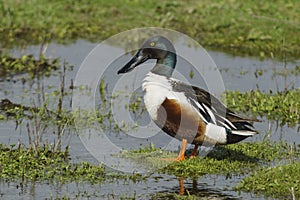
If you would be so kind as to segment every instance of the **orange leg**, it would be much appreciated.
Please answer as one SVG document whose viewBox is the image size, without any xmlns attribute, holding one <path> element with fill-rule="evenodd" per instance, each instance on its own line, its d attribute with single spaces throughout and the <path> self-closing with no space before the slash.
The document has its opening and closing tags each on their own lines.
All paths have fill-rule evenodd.
<svg viewBox="0 0 300 200">
<path fill-rule="evenodd" d="M 174 161 L 181 161 L 185 159 L 184 155 L 185 153 L 187 142 L 187 140 L 186 139 L 182 139 L 182 144 L 181 149 L 178 156 Z"/>
<path fill-rule="evenodd" d="M 181 176 L 178 180 L 179 182 L 179 186 L 180 188 L 179 193 L 180 195 L 184 195 L 184 184 L 183 179 Z"/>
<path fill-rule="evenodd" d="M 197 155 L 199 145 L 197 144 L 196 144 L 192 152 L 192 153 L 189 158 L 195 158 Z"/>
</svg>

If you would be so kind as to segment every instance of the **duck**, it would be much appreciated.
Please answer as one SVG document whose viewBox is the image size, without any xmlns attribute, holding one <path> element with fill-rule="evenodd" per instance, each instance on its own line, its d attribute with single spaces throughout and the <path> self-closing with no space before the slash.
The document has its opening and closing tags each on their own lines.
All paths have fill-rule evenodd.
<svg viewBox="0 0 300 200">
<path fill-rule="evenodd" d="M 157 35 L 146 40 L 135 54 L 122 68 L 118 70 L 117 74 L 124 74 L 130 72 L 143 63 L 150 59 L 156 60 L 154 67 L 146 75 L 142 83 L 142 88 L 144 92 L 144 102 L 147 110 L 151 118 L 159 128 L 169 135 L 181 141 L 181 148 L 179 154 L 174 160 L 181 161 L 185 159 L 185 154 L 187 143 L 195 145 L 190 157 L 197 156 L 199 146 L 203 145 L 205 146 L 224 145 L 236 143 L 259 133 L 254 129 L 253 124 L 257 119 L 248 118 L 241 116 L 228 108 L 217 98 L 204 89 L 183 82 L 171 77 L 177 62 L 177 57 L 175 47 L 168 38 L 160 35 Z"/>
</svg>

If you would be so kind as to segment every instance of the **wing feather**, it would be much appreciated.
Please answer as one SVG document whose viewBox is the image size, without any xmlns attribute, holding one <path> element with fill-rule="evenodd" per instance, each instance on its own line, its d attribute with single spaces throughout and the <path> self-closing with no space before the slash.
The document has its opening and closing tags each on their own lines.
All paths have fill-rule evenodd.
<svg viewBox="0 0 300 200">
<path fill-rule="evenodd" d="M 211 94 L 205 90 L 195 86 L 191 86 L 179 81 L 171 79 L 172 86 L 174 91 L 179 92 L 183 92 L 190 102 L 199 112 L 202 118 L 205 123 L 211 123 L 222 126 L 228 129 L 235 130 L 243 130 L 253 132 L 257 132 L 253 128 L 251 123 L 260 120 L 249 118 L 243 117 L 235 113 L 231 110 L 227 108 L 223 103 Z"/>
</svg>

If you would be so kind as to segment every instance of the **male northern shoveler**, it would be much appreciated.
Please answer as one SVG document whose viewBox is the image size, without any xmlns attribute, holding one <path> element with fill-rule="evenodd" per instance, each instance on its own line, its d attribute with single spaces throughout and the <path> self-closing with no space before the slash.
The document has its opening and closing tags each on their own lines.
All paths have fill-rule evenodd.
<svg viewBox="0 0 300 200">
<path fill-rule="evenodd" d="M 145 92 L 144 101 L 148 112 L 153 121 L 166 133 L 182 141 L 182 147 L 178 156 L 175 160 L 184 160 L 184 155 L 187 142 L 196 145 L 191 156 L 196 156 L 199 145 L 206 143 L 212 145 L 216 144 L 220 145 L 236 143 L 250 136 L 257 134 L 250 122 L 257 121 L 254 119 L 248 119 L 240 116 L 228 109 L 215 97 L 208 92 L 195 86 L 192 86 L 175 79 L 171 78 L 171 76 L 176 64 L 176 56 L 175 49 L 171 42 L 166 38 L 162 36 L 156 36 L 146 41 L 131 60 L 122 68 L 118 72 L 118 74 L 129 72 L 139 65 L 150 59 L 156 59 L 156 63 L 152 70 L 148 73 L 143 81 L 142 87 Z"/>
</svg>

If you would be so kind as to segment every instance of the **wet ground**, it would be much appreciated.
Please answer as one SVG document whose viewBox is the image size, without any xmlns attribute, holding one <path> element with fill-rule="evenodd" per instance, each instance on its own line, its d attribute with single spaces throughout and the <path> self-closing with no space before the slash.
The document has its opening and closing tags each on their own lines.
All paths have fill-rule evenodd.
<svg viewBox="0 0 300 200">
<path fill-rule="evenodd" d="M 160 194 L 179 193 L 178 178 L 173 176 L 152 174 L 145 182 L 139 183 L 119 181 L 97 185 L 92 185 L 88 183 L 51 184 L 49 183 L 8 181 L 0 180 L 0 197 L 4 199 L 52 199 L 65 197 L 73 199 L 78 197 L 79 199 L 98 198 L 118 199 L 124 197 L 150 198 Z M 281 71 L 295 68 L 300 62 L 283 62 L 266 59 L 262 61 L 256 58 L 234 56 L 219 52 L 208 51 L 221 73 L 225 88 L 229 90 L 247 91 L 258 88 L 262 91 L 281 91 L 285 88 L 300 87 L 300 77 L 295 75 L 282 76 L 274 70 Z M 22 74 L 0 80 L 0 99 L 7 98 L 14 102 L 30 106 L 33 102 L 39 105 L 39 100 L 37 88 L 44 84 L 44 91 L 49 94 L 60 87 L 60 74 L 56 71 L 48 77 L 44 77 L 39 80 L 30 80 L 27 74 Z M 184 181 L 186 189 L 200 197 L 204 197 L 220 199 L 238 199 L 242 198 L 253 199 L 263 199 L 265 198 L 248 193 L 237 193 L 231 189 L 244 177 L 240 176 L 229 178 L 221 176 L 212 175 L 201 177 L 196 180 L 188 179 Z M 71 80 L 75 80 L 76 75 L 80 65 L 87 55 L 96 45 L 79 39 L 75 44 L 66 45 L 50 44 L 45 55 L 54 58 L 59 57 L 61 61 L 65 61 L 74 66 L 73 69 L 68 68 L 66 75 L 66 86 L 71 86 Z M 259 141 L 265 137 L 270 137 L 272 140 L 300 144 L 300 135 L 296 127 L 280 127 L 278 122 L 264 119 L 262 123 L 255 124 L 256 128 L 261 134 L 246 141 Z M 86 161 L 97 164 L 97 160 L 87 151 L 74 130 L 70 128 L 63 136 L 63 146 L 70 145 L 70 155 L 74 162 Z M 14 144 L 20 142 L 27 145 L 28 141 L 26 126 L 22 124 L 16 128 L 16 123 L 12 121 L 0 121 L 0 143 L 5 144 Z M 109 136 L 115 144 L 123 145 L 123 149 L 130 149 L 153 143 L 157 146 L 163 145 L 164 141 L 169 140 L 168 136 L 160 133 L 148 140 L 138 139 L 124 133 L 114 134 L 110 130 Z M 193 84 L 205 87 L 205 82 L 198 73 L 192 78 L 188 78 L 190 71 L 180 67 L 180 61 L 177 70 Z M 31 46 L 22 51 L 18 49 L 12 50 L 13 55 L 18 56 L 24 53 L 39 56 L 40 46 Z M 47 132 L 43 134 L 43 141 L 53 142 L 57 137 L 52 133 L 57 129 L 47 128 Z M 112 82 L 118 78 L 113 69 L 106 72 L 107 83 Z M 66 96 L 64 103 L 65 108 L 71 109 L 71 96 Z M 138 78 L 135 84 L 139 84 L 139 78 L 143 78 L 143 70 L 135 73 Z M 116 63 L 126 62 L 131 55 L 125 55 Z M 122 53 L 125 51 L 116 47 L 111 47 L 111 51 Z M 55 108 L 57 103 L 49 101 L 49 107 Z M 258 75 L 257 71 L 262 71 L 262 75 Z M 175 150 L 179 143 L 174 143 Z M 122 66 L 115 66 L 116 70 Z M 24 77 L 27 81 L 22 83 Z M 148 122 L 147 117 L 143 120 Z"/>
</svg>

